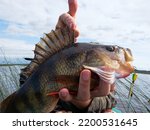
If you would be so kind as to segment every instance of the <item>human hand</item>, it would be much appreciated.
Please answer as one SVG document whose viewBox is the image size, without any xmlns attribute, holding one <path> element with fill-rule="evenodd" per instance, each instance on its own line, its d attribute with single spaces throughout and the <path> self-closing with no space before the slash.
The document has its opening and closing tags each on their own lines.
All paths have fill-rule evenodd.
<svg viewBox="0 0 150 130">
<path fill-rule="evenodd" d="M 112 90 L 113 92 L 115 88 L 115 84 L 113 84 L 111 85 L 102 80 L 100 80 L 99 86 L 95 86 L 95 89 L 91 91 L 90 90 L 90 82 L 91 74 L 90 70 L 85 70 L 87 69 L 83 70 L 80 74 L 79 86 L 77 94 L 77 96 L 76 96 L 69 94 L 69 93 L 68 89 L 64 88 L 60 90 L 59 95 L 60 99 L 67 102 L 71 102 L 73 104 L 77 107 L 81 109 L 87 108 L 90 104 L 90 103 L 94 97 L 96 97 L 107 96 Z"/>
<path fill-rule="evenodd" d="M 68 0 L 69 10 L 67 13 L 62 14 L 59 18 L 58 22 L 56 26 L 56 31 L 58 29 L 62 29 L 67 26 L 69 29 L 74 31 L 74 34 L 75 40 L 76 42 L 78 35 L 79 37 L 79 29 L 78 31 L 77 26 L 75 22 L 75 17 L 77 10 L 78 7 L 77 0 Z"/>
<path fill-rule="evenodd" d="M 90 71 L 85 69 L 81 72 L 80 77 L 79 86 L 77 96 L 73 96 L 70 94 L 69 93 L 68 89 L 64 88 L 60 90 L 59 95 L 60 99 L 62 99 L 64 101 L 68 101 L 70 102 L 79 108 L 86 108 L 90 103 L 92 99 L 92 98 L 101 96 L 105 96 L 107 95 L 114 89 L 115 85 L 111 85 L 101 80 L 100 81 L 99 86 L 95 87 L 96 88 L 92 91 L 90 91 L 90 81 L 91 73 Z M 58 22 L 56 26 L 56 29 L 60 29 L 66 27 L 67 25 L 70 29 L 74 30 L 75 34 L 75 38 L 77 38 L 79 35 L 79 30 L 77 28 L 75 21 L 75 17 L 77 10 L 78 7 L 77 0 L 68 0 L 69 9 L 68 13 L 65 13 L 60 16 Z"/>
<path fill-rule="evenodd" d="M 90 81 L 91 73 L 90 71 L 85 69 L 86 70 L 83 70 L 80 74 L 79 86 L 77 95 L 75 96 L 74 96 L 70 94 L 69 93 L 68 89 L 64 88 L 60 90 L 59 95 L 60 99 L 64 100 L 62 101 L 70 102 L 76 106 L 77 107 L 83 109 L 81 108 L 86 108 L 90 103 L 92 99 L 90 97 Z"/>
</svg>

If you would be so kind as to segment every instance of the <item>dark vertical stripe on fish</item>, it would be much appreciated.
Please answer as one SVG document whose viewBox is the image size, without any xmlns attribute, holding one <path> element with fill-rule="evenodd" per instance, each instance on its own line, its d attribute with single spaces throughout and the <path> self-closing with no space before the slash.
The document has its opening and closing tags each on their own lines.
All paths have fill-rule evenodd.
<svg viewBox="0 0 150 130">
<path fill-rule="evenodd" d="M 43 98 L 42 99 L 43 96 L 41 90 L 41 88 L 40 83 L 41 85 L 40 80 L 38 80 L 32 79 L 35 81 L 31 82 L 35 84 L 32 84 L 32 88 L 34 93 L 33 94 L 37 100 L 38 101 L 38 105 L 41 106 L 43 106 L 45 104 Z M 37 73 L 36 75 L 37 79 L 41 79 L 40 78 L 39 76 Z M 39 77 L 39 78 L 38 78 L 38 77 Z"/>
</svg>

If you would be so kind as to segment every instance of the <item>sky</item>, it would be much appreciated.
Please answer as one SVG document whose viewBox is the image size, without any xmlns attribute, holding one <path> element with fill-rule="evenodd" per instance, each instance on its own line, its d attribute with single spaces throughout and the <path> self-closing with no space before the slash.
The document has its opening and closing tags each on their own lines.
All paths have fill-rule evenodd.
<svg viewBox="0 0 150 130">
<path fill-rule="evenodd" d="M 77 25 L 80 30 L 80 35 L 78 39 L 79 42 L 98 42 L 106 44 L 113 44 L 123 46 L 131 49 L 134 57 L 133 65 L 140 69 L 146 69 L 150 70 L 150 64 L 149 60 L 150 54 L 150 16 L 149 14 L 150 10 L 149 6 L 150 4 L 150 0 L 78 0 L 79 6 L 76 18 Z M 4 55 L 4 54 L 9 57 L 20 57 L 20 58 L 33 56 L 33 50 L 35 45 L 40 39 L 43 35 L 43 33 L 47 33 L 54 29 L 57 22 L 59 16 L 63 13 L 68 12 L 68 0 L 1 0 L 0 9 L 0 57 Z"/>
</svg>

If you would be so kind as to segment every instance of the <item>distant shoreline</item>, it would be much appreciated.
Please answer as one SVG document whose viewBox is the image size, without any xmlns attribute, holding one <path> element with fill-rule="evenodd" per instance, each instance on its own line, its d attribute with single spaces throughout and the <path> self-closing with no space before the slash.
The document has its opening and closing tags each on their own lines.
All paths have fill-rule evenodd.
<svg viewBox="0 0 150 130">
<path fill-rule="evenodd" d="M 25 66 L 29 64 L 0 64 L 0 68 L 2 66 Z"/>
<path fill-rule="evenodd" d="M 150 71 L 146 70 L 139 70 L 135 69 L 135 73 L 144 74 L 150 74 Z"/>
</svg>

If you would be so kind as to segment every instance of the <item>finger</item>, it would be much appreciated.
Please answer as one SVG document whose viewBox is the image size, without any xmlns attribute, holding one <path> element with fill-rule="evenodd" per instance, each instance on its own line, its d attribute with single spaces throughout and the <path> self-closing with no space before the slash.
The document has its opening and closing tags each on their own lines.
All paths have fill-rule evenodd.
<svg viewBox="0 0 150 130">
<path fill-rule="evenodd" d="M 77 26 L 74 30 L 74 36 L 75 38 L 79 37 L 80 33 L 78 28 Z"/>
<path fill-rule="evenodd" d="M 72 100 L 72 97 L 69 93 L 68 89 L 64 88 L 60 90 L 59 94 L 59 98 L 64 101 L 68 101 L 67 102 Z"/>
<path fill-rule="evenodd" d="M 114 82 L 111 86 L 110 92 L 111 90 L 111 92 L 115 91 L 116 87 L 116 84 Z"/>
<path fill-rule="evenodd" d="M 56 26 L 56 29 L 60 29 L 64 27 L 65 25 L 69 27 L 70 29 L 74 30 L 75 35 L 74 33 L 75 37 L 78 37 L 79 35 L 79 31 L 77 27 L 74 19 L 70 14 L 66 13 L 65 13 L 63 14 L 59 17 L 59 18 L 58 22 Z"/>
<path fill-rule="evenodd" d="M 90 104 L 91 100 L 92 99 L 86 100 L 84 102 L 81 100 L 76 99 L 76 97 L 74 97 L 71 95 L 69 93 L 68 89 L 64 88 L 60 90 L 59 94 L 59 98 L 64 101 L 66 102 L 70 102 L 76 106 L 76 107 L 81 108 L 79 109 L 85 108 Z"/>
<path fill-rule="evenodd" d="M 78 5 L 77 0 L 68 0 L 69 10 L 68 14 L 69 13 L 72 17 L 75 17 L 75 15 L 77 11 Z"/>
<path fill-rule="evenodd" d="M 60 16 L 60 21 L 61 21 L 70 28 L 73 29 L 77 28 L 76 27 L 75 21 L 73 17 L 69 14 L 67 13 L 65 13 Z"/>
<path fill-rule="evenodd" d="M 77 99 L 79 100 L 83 100 L 81 101 L 86 100 L 90 99 L 90 82 L 91 72 L 88 70 L 83 70 L 80 75 L 79 87 L 78 90 Z"/>
<path fill-rule="evenodd" d="M 65 13 L 60 16 L 59 17 L 58 24 L 57 22 L 56 29 L 61 29 L 65 27 L 66 26 L 68 26 L 70 29 L 71 25 L 71 24 L 75 24 L 75 22 L 73 18 L 72 19 L 72 15 L 71 17 L 68 13 Z"/>
<path fill-rule="evenodd" d="M 91 104 L 92 99 L 84 100 L 85 101 L 75 99 L 74 97 L 71 101 L 71 103 L 75 105 L 76 107 L 80 109 L 87 108 L 88 105 L 89 107 L 90 102 Z"/>
</svg>

